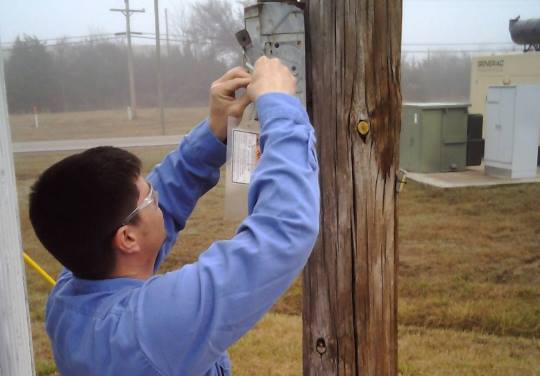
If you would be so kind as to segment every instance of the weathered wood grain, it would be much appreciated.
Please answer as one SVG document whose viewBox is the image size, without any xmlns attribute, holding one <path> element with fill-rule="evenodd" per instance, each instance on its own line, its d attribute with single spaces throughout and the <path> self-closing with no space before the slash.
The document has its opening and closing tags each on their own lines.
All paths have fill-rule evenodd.
<svg viewBox="0 0 540 376">
<path fill-rule="evenodd" d="M 318 152 L 321 170 L 321 233 L 312 256 L 304 273 L 304 375 L 397 375 L 397 267 L 398 263 L 396 174 L 398 169 L 398 151 L 401 109 L 400 68 L 402 0 L 309 0 L 306 6 L 308 106 L 318 136 Z M 369 133 L 363 138 L 355 128 L 362 119 L 370 124 Z"/>
<path fill-rule="evenodd" d="M 0 51 L 0 375 L 10 375 L 25 376 L 34 374 L 31 332 L 25 282 L 22 252 L 22 247 L 17 202 L 17 193 L 15 185 L 15 176 L 11 143 L 11 136 L 8 122 L 7 99 L 4 81 L 3 58 Z"/>
</svg>

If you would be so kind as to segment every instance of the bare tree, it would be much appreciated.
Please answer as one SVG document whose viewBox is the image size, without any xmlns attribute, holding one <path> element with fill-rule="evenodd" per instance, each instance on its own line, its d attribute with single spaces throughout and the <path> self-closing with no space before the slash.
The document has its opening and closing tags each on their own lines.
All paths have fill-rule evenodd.
<svg viewBox="0 0 540 376">
<path fill-rule="evenodd" d="M 81 42 L 71 43 L 66 39 L 59 41 L 53 46 L 48 46 L 34 37 L 25 36 L 17 39 L 6 62 L 7 93 L 11 112 L 30 112 L 35 105 L 42 111 L 74 111 L 117 108 L 126 108 L 128 83 L 125 73 L 125 46 L 99 37 L 91 37 Z M 212 79 L 222 74 L 227 68 L 226 64 L 213 56 L 202 53 L 197 56 L 192 53 L 191 49 L 183 50 L 173 47 L 163 63 L 163 71 L 165 76 L 166 104 L 170 106 L 203 105 L 207 103 L 208 89 Z M 136 89 L 138 94 L 139 103 L 142 107 L 156 106 L 155 85 L 155 60 L 151 49 L 140 48 L 134 55 L 134 64 L 137 77 Z"/>
<path fill-rule="evenodd" d="M 239 47 L 236 42 L 234 34 L 238 31 L 243 28 L 243 2 L 239 1 L 217 0 L 203 0 L 203 1 L 193 4 L 187 16 L 184 11 L 177 11 L 175 23 L 176 29 L 182 38 L 186 41 L 185 46 L 189 46 L 193 54 L 200 56 L 202 54 L 208 56 L 212 56 L 221 61 L 228 63 L 237 62 L 239 58 Z"/>
</svg>

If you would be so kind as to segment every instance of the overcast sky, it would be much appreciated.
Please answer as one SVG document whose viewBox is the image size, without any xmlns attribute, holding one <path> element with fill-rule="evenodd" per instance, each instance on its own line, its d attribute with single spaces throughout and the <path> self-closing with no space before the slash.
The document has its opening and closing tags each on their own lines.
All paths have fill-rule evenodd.
<svg viewBox="0 0 540 376">
<path fill-rule="evenodd" d="M 519 15 L 523 18 L 540 18 L 540 0 L 404 0 L 403 17 L 403 36 L 404 50 L 428 48 L 428 46 L 411 46 L 411 44 L 427 44 L 431 48 L 438 48 L 438 44 L 460 43 L 471 44 L 455 48 L 475 48 L 484 43 L 511 42 L 508 30 L 508 20 Z M 3 43 L 12 42 L 16 36 L 24 33 L 36 36 L 41 39 L 48 39 L 66 36 L 79 36 L 94 33 L 112 33 L 126 30 L 124 18 L 120 13 L 110 12 L 109 8 L 121 8 L 125 2 L 121 0 L 0 0 L 0 37 Z M 132 31 L 154 32 L 153 0 L 131 0 L 130 4 L 132 8 L 146 8 L 146 14 L 135 14 L 132 18 Z M 160 10 L 168 8 L 170 21 L 178 10 L 197 0 L 160 0 Z"/>
</svg>

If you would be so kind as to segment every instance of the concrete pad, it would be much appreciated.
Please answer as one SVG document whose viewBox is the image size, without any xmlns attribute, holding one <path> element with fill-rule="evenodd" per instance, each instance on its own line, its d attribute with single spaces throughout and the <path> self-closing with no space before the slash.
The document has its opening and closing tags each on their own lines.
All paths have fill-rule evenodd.
<svg viewBox="0 0 540 376">
<path fill-rule="evenodd" d="M 475 187 L 530 183 L 540 183 L 540 167 L 537 171 L 537 175 L 535 178 L 519 179 L 513 179 L 488 176 L 485 174 L 483 165 L 479 166 L 469 167 L 465 171 L 457 172 L 431 173 L 416 173 L 410 172 L 407 174 L 407 178 L 420 183 L 440 188 L 452 188 Z"/>
</svg>

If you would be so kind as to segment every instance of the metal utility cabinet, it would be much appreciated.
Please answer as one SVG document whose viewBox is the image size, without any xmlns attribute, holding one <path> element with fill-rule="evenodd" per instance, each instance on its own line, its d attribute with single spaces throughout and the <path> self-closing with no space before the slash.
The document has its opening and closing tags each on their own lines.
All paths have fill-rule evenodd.
<svg viewBox="0 0 540 376">
<path fill-rule="evenodd" d="M 487 114 L 486 125 L 485 168 L 486 174 L 493 176 L 515 178 L 528 178 L 537 176 L 538 142 L 540 127 L 540 85 L 517 85 L 513 86 L 493 86 L 489 88 L 486 103 L 486 110 Z"/>
<path fill-rule="evenodd" d="M 241 33 L 239 41 L 244 49 L 247 62 L 253 65 L 259 56 L 277 57 L 289 68 L 297 80 L 297 89 L 296 96 L 305 104 L 306 91 L 305 70 L 305 44 L 304 17 L 302 8 L 303 4 L 299 2 L 290 3 L 275 1 L 260 1 L 256 4 L 244 8 L 245 28 Z M 247 38 L 249 42 L 245 40 L 242 38 Z"/>
<path fill-rule="evenodd" d="M 405 103 L 402 112 L 402 124 L 400 146 L 400 167 L 411 172 L 443 172 L 464 170 L 466 165 L 468 104 L 456 103 Z"/>
</svg>

